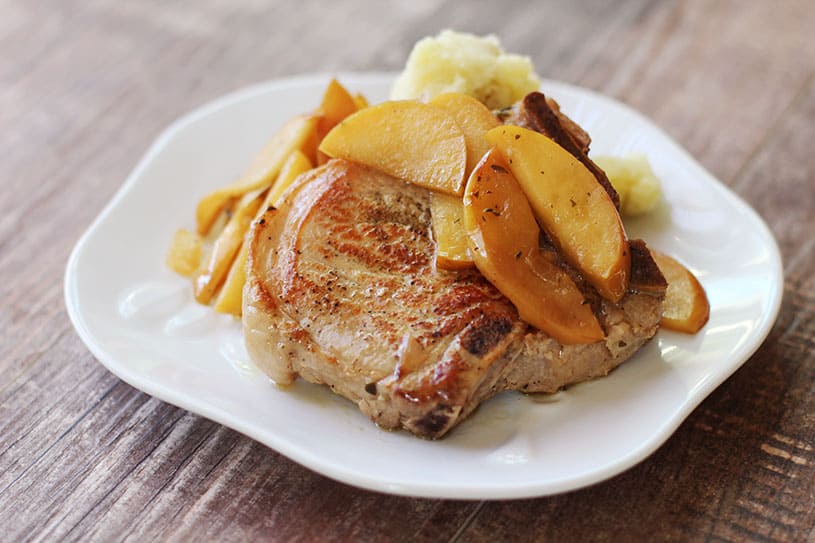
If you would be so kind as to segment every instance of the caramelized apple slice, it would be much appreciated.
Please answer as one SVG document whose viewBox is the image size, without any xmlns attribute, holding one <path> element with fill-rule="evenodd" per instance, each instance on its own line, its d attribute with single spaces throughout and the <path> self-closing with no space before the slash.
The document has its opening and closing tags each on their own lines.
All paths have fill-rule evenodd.
<svg viewBox="0 0 815 543">
<path fill-rule="evenodd" d="M 302 151 L 295 150 L 289 157 L 285 163 L 278 177 L 274 184 L 270 189 L 259 213 L 263 213 L 268 206 L 277 206 L 280 198 L 286 190 L 299 175 L 313 168 L 311 161 Z"/>
<path fill-rule="evenodd" d="M 446 93 L 437 96 L 430 100 L 429 104 L 443 108 L 452 114 L 464 134 L 467 151 L 467 174 L 468 176 L 491 146 L 485 139 L 486 132 L 501 124 L 495 115 L 483 104 L 473 97 L 459 93 Z"/>
<path fill-rule="evenodd" d="M 433 235 L 436 245 L 436 266 L 442 269 L 455 270 L 473 266 L 473 259 L 469 249 L 468 237 L 463 218 L 463 203 L 461 197 L 435 192 L 431 194 L 431 207 Z"/>
<path fill-rule="evenodd" d="M 491 150 L 473 171 L 466 186 L 464 197 L 464 219 L 470 240 L 473 259 L 477 267 L 517 308 L 522 319 L 545 332 L 564 344 L 589 343 L 601 340 L 604 334 L 588 303 L 573 281 L 559 266 L 544 255 L 539 246 L 539 229 L 526 196 L 498 152 Z"/>
<path fill-rule="evenodd" d="M 240 318 L 242 307 L 242 292 L 246 277 L 245 268 L 246 264 L 248 247 L 244 241 L 233 262 L 223 285 L 220 290 L 214 306 L 215 311 L 232 314 Z M 299 175 L 311 169 L 312 165 L 307 156 L 301 150 L 295 150 L 285 163 L 274 185 L 269 189 L 263 202 L 256 208 L 254 220 L 260 219 L 268 211 L 270 206 L 277 206 L 282 195 Z M 253 207 L 239 208 L 237 213 L 247 213 Z"/>
<path fill-rule="evenodd" d="M 194 297 L 200 304 L 209 304 L 213 297 L 224 281 L 243 242 L 245 235 L 252 221 L 262 202 L 259 190 L 244 195 L 226 226 L 213 245 L 212 251 L 203 269 L 193 282 Z"/>
<path fill-rule="evenodd" d="M 206 234 L 224 207 L 236 198 L 252 191 L 266 188 L 273 183 L 284 163 L 293 150 L 302 148 L 316 131 L 318 119 L 316 115 L 302 115 L 293 118 L 280 129 L 264 147 L 243 176 L 230 186 L 214 191 L 201 200 L 196 210 L 197 229 L 199 234 Z"/>
<path fill-rule="evenodd" d="M 244 285 L 246 281 L 246 266 L 248 255 L 248 244 L 244 241 L 241 246 L 239 251 L 233 262 L 214 304 L 213 309 L 218 312 L 233 315 L 240 318 L 242 311 L 242 294 Z"/>
<path fill-rule="evenodd" d="M 321 136 L 327 134 L 331 129 L 348 116 L 357 111 L 357 106 L 353 97 L 344 86 L 340 84 L 337 80 L 332 78 L 325 92 L 320 106 L 318 110 L 320 117 L 318 130 Z"/>
<path fill-rule="evenodd" d="M 670 256 L 651 250 L 652 256 L 666 279 L 668 286 L 663 306 L 663 314 L 660 324 L 666 328 L 682 332 L 693 334 L 699 331 L 708 321 L 710 308 L 706 293 L 696 277 L 682 264 Z"/>
<path fill-rule="evenodd" d="M 190 278 L 198 269 L 202 256 L 202 238 L 197 234 L 185 229 L 178 229 L 174 235 L 166 260 L 168 267 L 177 273 Z"/>
<path fill-rule="evenodd" d="M 473 262 L 468 245 L 468 238 L 463 222 L 463 203 L 461 198 L 435 192 L 431 196 L 431 205 L 433 232 L 436 244 L 436 266 L 443 269 L 455 270 L 473 266 Z M 463 132 L 467 149 L 467 162 L 466 175 L 468 176 L 491 147 L 484 138 L 487 131 L 501 124 L 488 108 L 476 99 L 470 96 L 458 93 L 446 93 L 437 96 L 430 100 L 428 104 L 443 108 L 453 116 Z"/>
<path fill-rule="evenodd" d="M 321 104 L 317 111 L 319 121 L 314 140 L 313 154 L 307 154 L 316 164 L 321 165 L 328 161 L 329 157 L 316 149 L 326 134 L 344 119 L 358 110 L 357 102 L 347 89 L 336 80 L 332 78 L 323 96 Z"/>
<path fill-rule="evenodd" d="M 526 194 L 540 224 L 554 239 L 569 262 L 579 269 L 602 296 L 614 302 L 619 301 L 626 292 L 630 267 L 630 257 L 627 240 L 619 214 L 607 192 L 587 168 L 577 159 L 549 138 L 541 134 L 521 127 L 505 125 L 490 130 L 485 137 L 488 141 L 497 146 Z"/>
<path fill-rule="evenodd" d="M 345 119 L 327 134 L 318 149 L 331 157 L 342 158 L 373 167 L 393 176 L 430 189 L 459 196 L 463 190 L 467 153 L 464 135 L 452 115 L 440 108 L 413 101 L 386 102 L 363 109 Z"/>
<path fill-rule="evenodd" d="M 359 110 L 369 107 L 369 103 L 366 97 L 360 93 L 356 93 L 353 97 L 355 103 L 358 111 Z"/>
</svg>

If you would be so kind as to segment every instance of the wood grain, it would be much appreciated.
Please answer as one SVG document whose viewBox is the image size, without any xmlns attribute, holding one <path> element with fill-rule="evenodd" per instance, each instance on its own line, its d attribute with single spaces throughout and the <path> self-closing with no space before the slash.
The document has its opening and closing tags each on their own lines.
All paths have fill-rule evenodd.
<svg viewBox="0 0 815 543">
<path fill-rule="evenodd" d="M 815 135 L 815 12 L 809 2 L 651 1 L 504 4 L 479 0 L 465 4 L 432 0 L 398 3 L 351 1 L 331 7 L 317 2 L 216 1 L 0 0 L 0 184 L 0 522 L 3 540 L 168 540 L 559 541 L 707 540 L 722 541 L 814 541 L 815 535 L 815 166 L 811 150 Z M 356 489 L 321 477 L 233 431 L 149 397 L 119 381 L 96 362 L 72 330 L 62 305 L 62 272 L 71 246 L 116 190 L 152 140 L 171 120 L 215 97 L 254 82 L 295 73 L 399 69 L 414 40 L 447 27 L 500 35 L 508 49 L 529 53 L 543 75 L 593 88 L 628 103 L 660 124 L 708 168 L 759 211 L 777 237 L 785 262 L 785 296 L 778 322 L 759 351 L 695 411 L 668 442 L 642 464 L 604 483 L 560 496 L 512 502 L 460 502 L 391 497 Z"/>
</svg>

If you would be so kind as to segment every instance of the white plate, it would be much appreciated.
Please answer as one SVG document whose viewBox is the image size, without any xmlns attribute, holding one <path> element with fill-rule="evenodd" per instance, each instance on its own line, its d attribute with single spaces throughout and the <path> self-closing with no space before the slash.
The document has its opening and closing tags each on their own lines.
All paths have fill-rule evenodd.
<svg viewBox="0 0 815 543">
<path fill-rule="evenodd" d="M 416 496 L 473 499 L 532 497 L 571 490 L 609 478 L 644 459 L 670 436 L 686 416 L 757 349 L 776 318 L 782 293 L 782 271 L 778 248 L 770 232 L 754 211 L 710 175 L 656 126 L 629 108 L 587 90 L 548 80 L 541 87 L 593 136 L 593 154 L 646 153 L 663 183 L 668 206 L 650 219 L 628 223 L 629 234 L 680 258 L 695 272 L 707 290 L 712 306 L 710 321 L 701 333 L 692 337 L 666 331 L 610 376 L 543 398 L 508 392 L 482 405 L 475 414 L 440 442 L 423 441 L 403 432 L 380 431 L 349 402 L 323 388 L 300 382 L 289 390 L 279 389 L 251 365 L 244 349 L 238 321 L 194 304 L 188 282 L 164 268 L 165 251 L 176 227 L 192 227 L 195 203 L 203 194 L 232 180 L 279 125 L 294 114 L 314 109 L 329 77 L 307 76 L 261 84 L 217 100 L 178 120 L 160 136 L 127 181 L 77 244 L 68 262 L 65 280 L 66 302 L 72 322 L 92 353 L 116 376 L 149 394 L 240 431 L 319 473 L 356 486 L 390 493 Z M 347 74 L 339 77 L 349 88 L 377 101 L 385 99 L 393 74 Z"/>
</svg>

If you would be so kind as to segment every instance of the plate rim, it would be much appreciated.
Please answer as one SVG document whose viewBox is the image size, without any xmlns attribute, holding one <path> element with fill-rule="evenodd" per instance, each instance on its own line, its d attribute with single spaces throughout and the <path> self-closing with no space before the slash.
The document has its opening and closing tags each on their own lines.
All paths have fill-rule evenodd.
<svg viewBox="0 0 815 543">
<path fill-rule="evenodd" d="M 562 88 L 578 94 L 585 94 L 609 107 L 618 109 L 661 135 L 674 153 L 704 176 L 705 182 L 716 189 L 718 197 L 726 198 L 737 210 L 748 216 L 766 245 L 773 283 L 767 294 L 767 301 L 770 311 L 761 318 L 753 334 L 730 355 L 739 359 L 696 385 L 693 397 L 686 401 L 645 441 L 618 460 L 596 470 L 549 482 L 538 482 L 507 487 L 499 485 L 432 485 L 421 483 L 410 485 L 385 481 L 325 460 L 319 455 L 290 444 L 284 439 L 270 441 L 267 436 L 253 430 L 253 426 L 222 410 L 209 407 L 200 400 L 174 397 L 172 389 L 139 378 L 138 373 L 119 362 L 99 344 L 88 327 L 80 309 L 76 283 L 77 267 L 83 252 L 101 223 L 111 214 L 142 176 L 143 172 L 173 137 L 188 125 L 218 110 L 262 94 L 292 87 L 323 85 L 332 77 L 386 85 L 396 76 L 396 72 L 365 71 L 304 74 L 268 80 L 241 88 L 209 101 L 187 112 L 165 127 L 153 141 L 126 179 L 76 242 L 66 263 L 63 285 L 65 305 L 72 325 L 87 348 L 106 369 L 133 387 L 161 400 L 229 427 L 269 447 L 293 461 L 325 476 L 359 488 L 403 496 L 470 500 L 531 498 L 562 493 L 602 482 L 638 464 L 662 446 L 696 408 L 760 348 L 776 321 L 783 297 L 783 266 L 779 247 L 769 227 L 760 215 L 743 199 L 709 172 L 668 134 L 653 121 L 624 103 L 595 91 L 569 83 L 550 79 L 541 80 L 541 88 Z"/>
</svg>

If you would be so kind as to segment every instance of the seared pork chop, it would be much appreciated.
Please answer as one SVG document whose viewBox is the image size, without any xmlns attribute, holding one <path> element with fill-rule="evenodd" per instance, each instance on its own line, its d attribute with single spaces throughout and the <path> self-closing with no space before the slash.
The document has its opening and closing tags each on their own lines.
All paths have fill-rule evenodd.
<svg viewBox="0 0 815 543">
<path fill-rule="evenodd" d="M 355 163 L 335 159 L 297 180 L 278 209 L 270 208 L 252 227 L 243 313 L 245 341 L 252 359 L 279 384 L 291 383 L 298 375 L 311 382 L 325 384 L 349 399 L 382 428 L 403 428 L 425 438 L 440 438 L 490 396 L 507 389 L 553 392 L 567 385 L 608 373 L 656 334 L 665 284 L 659 272 L 648 272 L 648 252 L 632 250 L 634 267 L 640 269 L 640 291 L 628 293 L 618 305 L 588 293 L 607 338 L 590 345 L 563 345 L 521 321 L 513 305 L 476 270 L 447 271 L 435 269 L 428 191 Z"/>
</svg>

